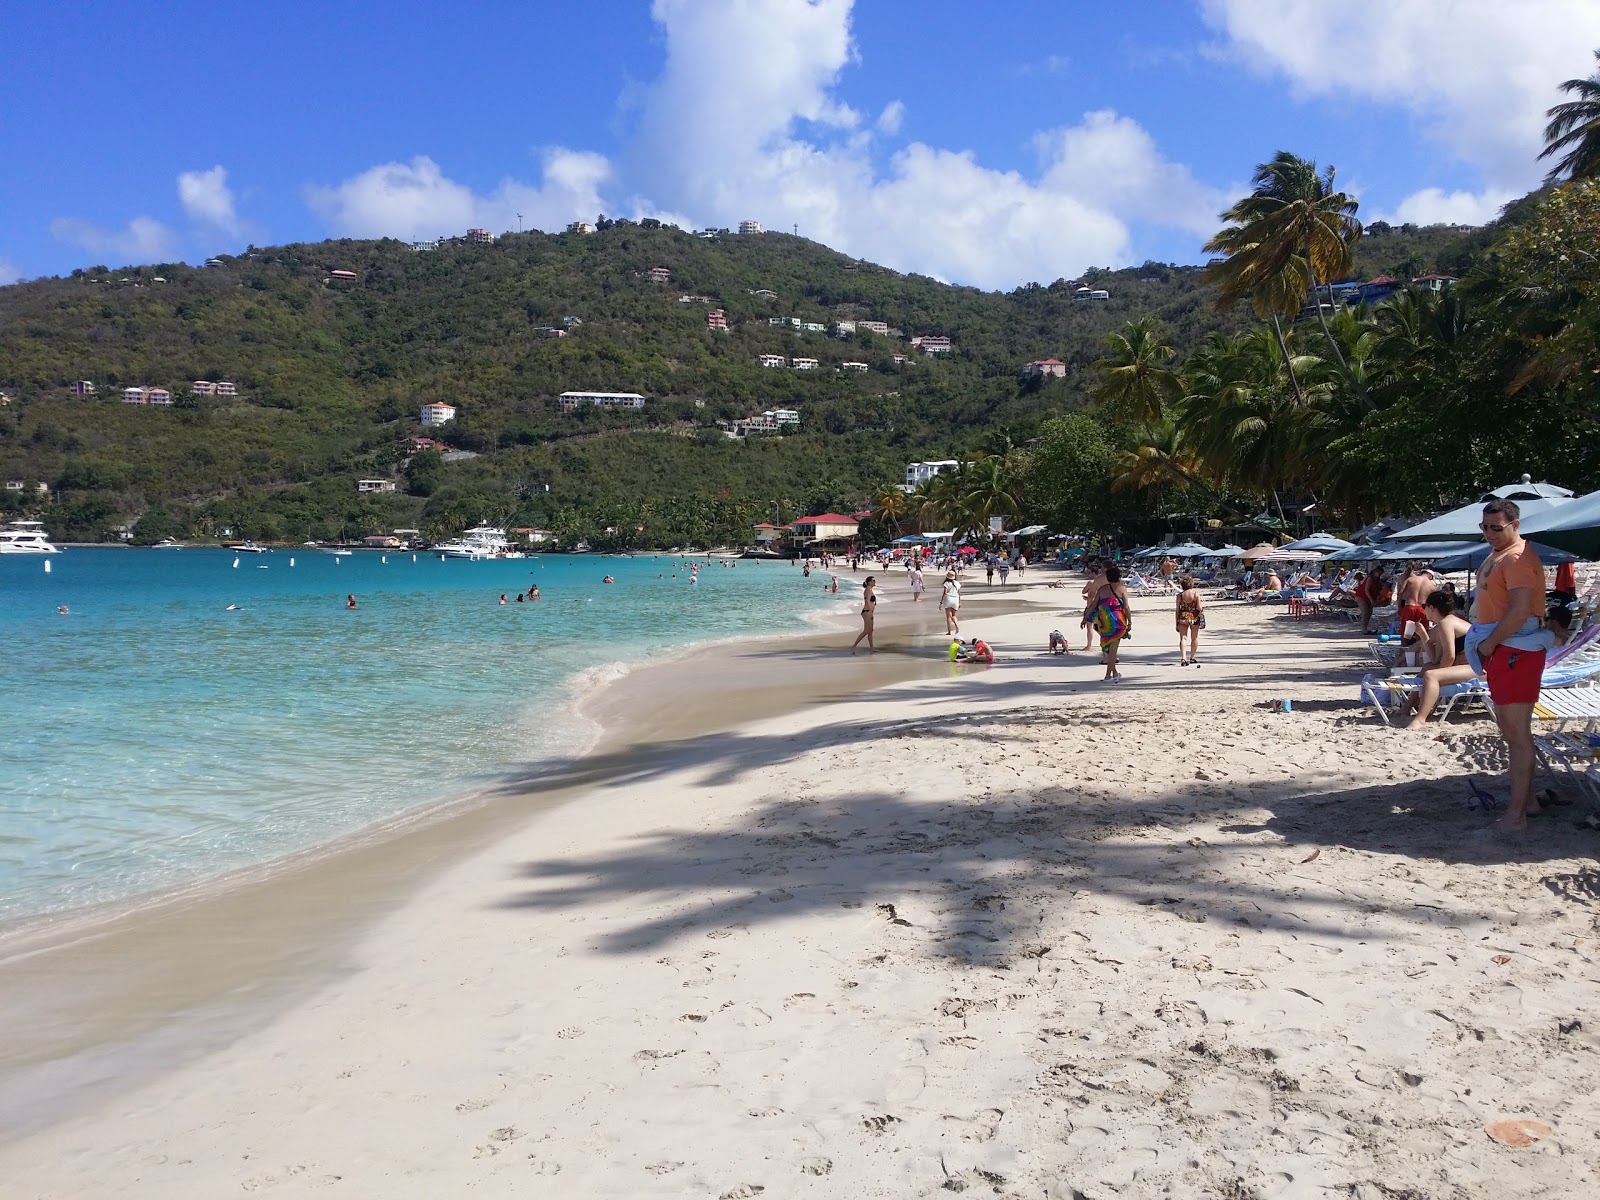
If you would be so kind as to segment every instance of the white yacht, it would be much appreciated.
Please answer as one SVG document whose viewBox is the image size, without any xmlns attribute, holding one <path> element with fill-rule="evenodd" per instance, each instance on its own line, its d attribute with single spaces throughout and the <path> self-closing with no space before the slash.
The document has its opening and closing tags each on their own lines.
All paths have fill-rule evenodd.
<svg viewBox="0 0 1600 1200">
<path fill-rule="evenodd" d="M 246 540 L 230 547 L 235 553 L 243 553 L 262 554 L 270 552 L 268 548 L 257 544 L 252 540 Z"/>
<path fill-rule="evenodd" d="M 61 552 L 48 539 L 43 530 L 43 522 L 28 520 L 13 520 L 0 533 L 0 554 L 53 554 Z"/>
<path fill-rule="evenodd" d="M 442 557 L 464 559 L 509 559 L 527 557 L 524 553 L 511 547 L 506 537 L 504 529 L 485 525 L 468 529 L 458 538 L 434 547 Z"/>
<path fill-rule="evenodd" d="M 171 537 L 167 537 L 162 539 L 151 548 L 156 549 L 184 549 L 183 544 Z"/>
</svg>

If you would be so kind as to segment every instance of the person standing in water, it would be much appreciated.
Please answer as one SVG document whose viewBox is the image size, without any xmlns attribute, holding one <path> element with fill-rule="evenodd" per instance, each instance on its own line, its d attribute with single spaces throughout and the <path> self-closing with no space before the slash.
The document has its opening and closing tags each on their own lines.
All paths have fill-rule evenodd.
<svg viewBox="0 0 1600 1200">
<path fill-rule="evenodd" d="M 924 590 L 924 580 L 920 560 L 916 560 L 913 566 L 910 577 L 912 597 L 914 602 L 919 601 Z"/>
<path fill-rule="evenodd" d="M 944 613 L 947 625 L 947 636 L 958 636 L 960 631 L 958 617 L 960 605 L 960 587 L 956 572 L 952 569 L 946 575 L 941 594 L 940 606 Z"/>
<path fill-rule="evenodd" d="M 875 577 L 869 575 L 863 582 L 863 606 L 861 612 L 863 627 L 851 647 L 852 656 L 856 653 L 856 648 L 864 638 L 869 646 L 869 653 L 876 653 L 873 640 L 875 609 L 877 601 L 875 590 Z"/>
<path fill-rule="evenodd" d="M 347 610 L 353 610 L 358 607 L 355 595 L 353 594 L 347 594 L 346 606 Z"/>
</svg>

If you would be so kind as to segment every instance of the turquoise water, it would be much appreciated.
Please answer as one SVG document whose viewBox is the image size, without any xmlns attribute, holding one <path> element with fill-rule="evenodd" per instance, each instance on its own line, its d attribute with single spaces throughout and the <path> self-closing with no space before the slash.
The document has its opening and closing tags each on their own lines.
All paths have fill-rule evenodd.
<svg viewBox="0 0 1600 1200">
<path fill-rule="evenodd" d="M 0 556 L 0 891 L 0 919 L 55 912 L 178 886 L 318 844 L 395 815 L 491 784 L 511 766 L 577 749 L 587 733 L 570 713 L 576 692 L 620 665 L 710 638 L 800 628 L 823 599 L 816 582 L 785 563 L 745 561 L 732 568 L 703 564 L 697 585 L 670 559 L 557 556 L 478 562 L 399 553 L 336 556 L 313 549 L 236 556 L 225 550 L 72 549 L 53 557 Z M 531 581 L 544 593 L 539 604 L 514 602 Z"/>
</svg>

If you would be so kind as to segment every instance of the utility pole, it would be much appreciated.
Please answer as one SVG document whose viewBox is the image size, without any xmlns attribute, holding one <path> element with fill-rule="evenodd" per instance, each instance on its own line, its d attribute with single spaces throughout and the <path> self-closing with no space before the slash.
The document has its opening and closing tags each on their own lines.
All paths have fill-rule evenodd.
<svg viewBox="0 0 1600 1200">
<path fill-rule="evenodd" d="M 522 230 L 523 214 L 517 212 L 518 230 L 519 234 Z"/>
</svg>

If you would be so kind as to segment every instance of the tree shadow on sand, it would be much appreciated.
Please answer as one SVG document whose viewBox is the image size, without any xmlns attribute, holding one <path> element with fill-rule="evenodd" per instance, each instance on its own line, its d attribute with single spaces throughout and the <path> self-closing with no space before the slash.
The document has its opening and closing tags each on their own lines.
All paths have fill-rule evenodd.
<svg viewBox="0 0 1600 1200">
<path fill-rule="evenodd" d="M 760 925 L 816 911 L 875 906 L 884 920 L 921 926 L 933 953 L 974 965 L 1009 967 L 1033 953 L 1037 905 L 1018 902 L 1023 893 L 1053 892 L 1064 898 L 1116 897 L 1183 917 L 1332 938 L 1371 939 L 1371 915 L 1420 931 L 1440 915 L 1410 901 L 1381 902 L 1345 880 L 1331 848 L 1433 864 L 1535 864 L 1569 858 L 1577 849 L 1570 820 L 1554 814 L 1523 838 L 1504 842 L 1483 832 L 1492 815 L 1467 808 L 1470 791 L 1461 777 L 1353 788 L 1334 772 L 1215 784 L 1199 781 L 1132 799 L 1105 781 L 1062 775 L 1063 786 L 1003 788 L 1006 764 L 1030 751 L 1032 731 L 1068 724 L 1089 735 L 1109 719 L 1028 709 L 977 715 L 855 722 L 784 737 L 740 732 L 682 741 L 656 751 L 576 760 L 564 770 L 515 785 L 523 791 L 570 784 L 636 789 L 683 770 L 691 784 L 741 784 L 760 797 L 763 770 L 814 750 L 870 755 L 892 770 L 904 762 L 906 791 L 819 789 L 763 798 L 730 828 L 642 831 L 623 853 L 529 861 L 515 869 L 523 883 L 502 905 L 532 912 L 554 912 L 608 897 L 636 897 L 655 914 L 602 936 L 600 949 L 621 954 L 658 946 L 681 937 Z M 964 796 L 930 799 L 915 794 L 921 739 L 960 743 L 987 767 Z M 1313 849 L 1323 861 L 1310 871 L 1298 869 Z M 1263 861 L 1257 870 L 1237 870 L 1241 856 Z M 1154 719 L 1118 715 L 1117 726 Z"/>
</svg>

